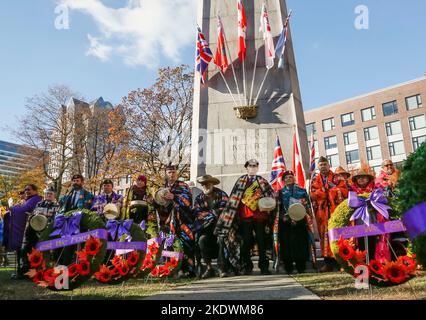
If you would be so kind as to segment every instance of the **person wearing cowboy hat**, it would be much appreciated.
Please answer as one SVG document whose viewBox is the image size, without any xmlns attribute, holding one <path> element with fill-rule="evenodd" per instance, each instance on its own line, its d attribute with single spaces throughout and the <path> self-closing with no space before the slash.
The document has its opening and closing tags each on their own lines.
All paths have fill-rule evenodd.
<svg viewBox="0 0 426 320">
<path fill-rule="evenodd" d="M 375 189 L 375 176 L 371 173 L 371 169 L 366 165 L 362 165 L 353 176 L 352 179 L 352 183 L 350 187 L 350 190 L 357 193 L 357 194 L 370 193 Z"/>
<path fill-rule="evenodd" d="M 204 279 L 216 276 L 216 273 L 212 266 L 212 259 L 218 258 L 218 262 L 220 277 L 224 277 L 227 275 L 228 267 L 223 252 L 218 254 L 218 247 L 217 238 L 214 234 L 214 230 L 218 219 L 225 207 L 228 200 L 228 195 L 222 190 L 216 187 L 221 182 L 216 178 L 215 178 L 210 175 L 205 175 L 198 178 L 197 181 L 202 187 L 202 193 L 195 198 L 193 211 L 195 219 L 194 227 L 196 239 L 196 254 L 198 262 L 203 259 L 206 265 L 206 271 L 200 276 Z"/>
<path fill-rule="evenodd" d="M 292 274 L 295 263 L 298 273 L 303 273 L 306 268 L 306 262 L 310 260 L 310 231 L 313 237 L 314 230 L 313 227 L 312 212 L 308 194 L 306 190 L 300 187 L 295 183 L 295 179 L 293 171 L 286 171 L 282 178 L 285 184 L 283 188 L 277 192 L 280 204 L 280 216 L 278 237 L 280 249 L 280 257 L 284 264 L 285 269 L 288 274 Z M 304 218 L 298 221 L 294 221 L 288 214 L 290 206 L 298 202 L 304 206 L 307 214 Z"/>
<path fill-rule="evenodd" d="M 310 193 L 313 207 L 315 211 L 315 216 L 319 232 L 321 249 L 325 264 L 320 270 L 322 272 L 331 272 L 337 264 L 332 253 L 328 236 L 328 222 L 335 209 L 344 199 L 344 195 L 348 193 L 347 185 L 330 169 L 330 165 L 326 157 L 321 156 L 318 161 L 318 165 L 320 172 L 312 181 Z"/>
<path fill-rule="evenodd" d="M 260 210 L 258 205 L 260 198 L 275 198 L 275 193 L 268 181 L 264 178 L 258 175 L 259 167 L 259 161 L 252 159 L 246 162 L 244 166 L 248 173 L 238 178 L 233 188 L 226 206 L 216 225 L 215 234 L 218 235 L 219 240 L 224 242 L 227 254 L 234 270 L 237 274 L 242 270 L 246 276 L 252 274 L 253 267 L 253 263 L 251 259 L 251 251 L 256 243 L 258 247 L 259 257 L 258 265 L 262 275 L 266 275 L 270 274 L 269 267 L 269 260 L 266 254 L 267 249 L 270 247 L 269 240 L 269 232 L 272 228 L 273 221 L 271 212 Z"/>
<path fill-rule="evenodd" d="M 387 159 L 383 161 L 380 172 L 376 179 L 376 188 L 380 188 L 384 190 L 387 196 L 395 196 L 394 191 L 398 180 L 400 175 L 400 170 L 396 169 L 391 159 Z"/>
</svg>

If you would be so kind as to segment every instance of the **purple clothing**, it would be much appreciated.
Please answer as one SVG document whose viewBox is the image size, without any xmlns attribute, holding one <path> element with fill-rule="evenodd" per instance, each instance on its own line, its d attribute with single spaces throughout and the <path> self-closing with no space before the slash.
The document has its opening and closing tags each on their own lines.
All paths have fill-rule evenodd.
<svg viewBox="0 0 426 320">
<path fill-rule="evenodd" d="M 27 224 L 28 214 L 26 213 L 32 213 L 35 208 L 37 204 L 43 200 L 39 195 L 35 195 L 37 196 L 33 196 L 27 200 L 21 205 L 17 205 L 10 208 L 9 212 L 5 215 L 4 226 L 4 244 L 7 251 L 13 251 L 21 249 L 22 244 L 26 225 Z"/>
<path fill-rule="evenodd" d="M 92 208 L 91 209 L 92 211 L 96 211 L 99 215 L 103 215 L 103 211 L 106 204 L 108 204 L 107 197 L 107 196 L 104 192 L 100 195 L 95 197 Z M 109 203 L 115 204 L 117 207 L 119 212 L 121 212 L 121 209 L 123 205 L 123 196 L 113 192 L 111 195 L 111 202 Z"/>
</svg>

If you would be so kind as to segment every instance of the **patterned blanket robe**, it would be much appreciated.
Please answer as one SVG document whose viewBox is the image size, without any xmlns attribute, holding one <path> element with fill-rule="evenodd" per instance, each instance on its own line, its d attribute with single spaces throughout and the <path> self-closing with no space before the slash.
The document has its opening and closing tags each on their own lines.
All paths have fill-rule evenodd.
<svg viewBox="0 0 426 320">
<path fill-rule="evenodd" d="M 249 175 L 243 175 L 236 182 L 232 190 L 227 204 L 224 210 L 220 216 L 214 233 L 219 237 L 219 241 L 223 241 L 227 250 L 226 254 L 230 262 L 237 271 L 241 269 L 240 255 L 241 241 L 241 237 L 238 233 L 238 227 L 239 225 L 237 217 L 238 210 L 246 189 L 249 178 Z M 260 176 L 255 177 L 261 188 L 263 197 L 275 197 L 275 193 L 267 180 Z"/>
</svg>

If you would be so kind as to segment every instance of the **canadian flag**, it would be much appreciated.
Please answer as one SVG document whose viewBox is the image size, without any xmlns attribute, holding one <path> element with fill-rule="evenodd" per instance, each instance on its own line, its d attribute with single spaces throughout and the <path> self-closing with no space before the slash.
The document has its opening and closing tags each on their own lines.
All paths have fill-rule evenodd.
<svg viewBox="0 0 426 320">
<path fill-rule="evenodd" d="M 238 16 L 238 35 L 239 39 L 238 54 L 240 61 L 244 61 L 246 57 L 246 45 L 245 41 L 246 37 L 247 22 L 244 7 L 242 3 L 242 0 L 237 0 Z"/>
<path fill-rule="evenodd" d="M 293 163 L 292 171 L 294 172 L 296 180 L 296 182 L 301 188 L 305 188 L 305 181 L 302 164 L 301 160 L 298 146 L 297 142 L 296 133 L 294 133 L 293 144 L 293 153 L 292 157 Z"/>
</svg>

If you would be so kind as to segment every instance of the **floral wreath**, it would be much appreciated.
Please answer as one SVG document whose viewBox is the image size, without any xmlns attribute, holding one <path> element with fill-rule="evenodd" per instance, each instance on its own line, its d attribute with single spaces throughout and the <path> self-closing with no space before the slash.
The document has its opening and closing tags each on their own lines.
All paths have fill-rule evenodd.
<svg viewBox="0 0 426 320">
<path fill-rule="evenodd" d="M 40 241 L 28 256 L 30 266 L 30 270 L 26 275 L 38 286 L 46 287 L 52 290 L 72 290 L 80 286 L 91 277 L 99 268 L 105 257 L 107 245 L 107 237 L 103 220 L 95 213 L 85 209 L 72 211 L 62 214 L 56 216 L 54 222 L 49 224 L 40 236 Z M 81 249 L 75 251 L 72 255 L 73 261 L 68 261 L 67 269 L 58 268 L 57 264 L 65 250 L 71 245 L 77 245 L 79 248 L 83 242 L 84 244 Z M 59 283 L 61 287 L 57 288 L 57 278 L 61 276 Z M 63 283 L 68 275 L 68 284 Z M 69 273 L 66 275 L 65 270 Z"/>
<path fill-rule="evenodd" d="M 172 234 L 167 236 L 163 233 L 160 233 L 160 238 L 164 239 L 164 242 L 162 254 L 162 258 L 165 260 L 163 264 L 155 266 L 151 271 L 150 274 L 152 277 L 161 278 L 171 277 L 175 273 L 181 268 L 183 255 L 183 248 L 181 244 L 179 239 Z M 167 248 L 172 248 L 174 251 L 168 251 Z"/>
<path fill-rule="evenodd" d="M 114 284 L 119 283 L 128 279 L 137 277 L 141 266 L 145 258 L 146 246 L 146 236 L 144 231 L 137 224 L 133 223 L 133 219 L 124 221 L 110 222 L 111 224 L 116 223 L 118 234 L 116 235 L 119 239 L 115 242 L 108 242 L 108 247 L 111 251 L 107 251 L 105 263 L 101 265 L 98 271 L 94 274 L 94 278 L 98 281 L 102 283 Z M 140 248 L 134 250 L 120 255 L 115 254 L 111 260 L 112 255 L 117 248 L 113 246 L 127 243 L 131 245 L 133 241 L 133 244 L 138 244 L 145 243 L 144 249 Z M 132 242 L 125 242 L 128 236 L 130 236 Z"/>
<path fill-rule="evenodd" d="M 358 250 L 353 242 L 353 238 L 344 240 L 341 236 L 338 241 L 330 241 L 330 246 L 336 260 L 341 267 L 348 273 L 357 278 L 361 274 L 355 271 L 358 267 L 362 266 L 368 269 L 368 273 L 369 283 L 373 285 L 382 287 L 399 285 L 413 278 L 416 274 L 417 264 L 415 260 L 415 256 L 407 250 L 407 254 L 396 257 L 394 252 L 390 255 L 395 256 L 393 261 L 380 262 L 376 259 L 372 260 L 367 264 L 366 259 L 367 252 Z M 331 217 L 328 224 L 328 230 L 347 227 L 351 225 L 351 218 L 355 210 L 349 206 L 349 202 L 347 198 L 336 208 Z M 396 204 L 390 201 L 389 206 L 390 207 L 389 216 L 390 220 L 394 220 L 398 218 L 398 212 Z M 370 198 L 370 194 L 364 194 L 358 197 L 366 199 Z M 367 208 L 372 212 L 377 213 L 370 203 Z"/>
</svg>

